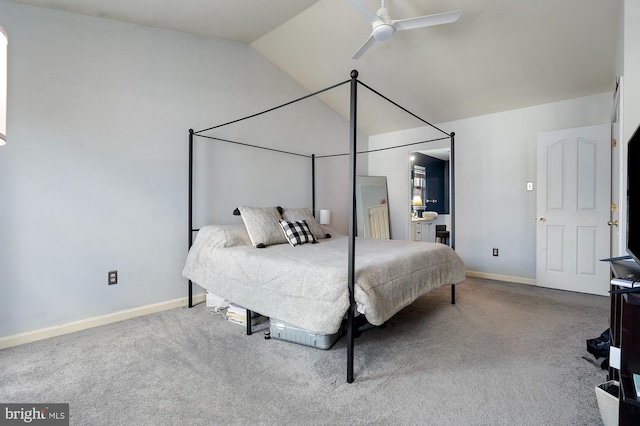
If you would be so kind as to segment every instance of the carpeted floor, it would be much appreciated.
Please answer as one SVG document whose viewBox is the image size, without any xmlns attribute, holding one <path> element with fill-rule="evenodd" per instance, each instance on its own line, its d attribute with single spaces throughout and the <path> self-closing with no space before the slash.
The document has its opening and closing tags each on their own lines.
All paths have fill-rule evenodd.
<svg viewBox="0 0 640 426">
<path fill-rule="evenodd" d="M 180 308 L 0 351 L 0 402 L 69 402 L 72 425 L 180 425 L 291 424 L 362 425 L 602 425 L 593 387 L 606 380 L 606 372 L 582 357 L 589 357 L 584 340 L 599 336 L 608 326 L 609 298 L 479 279 L 469 279 L 457 288 L 457 305 L 451 305 L 449 286 L 424 296 L 390 320 L 386 327 L 366 331 L 355 343 L 355 383 L 346 384 L 346 340 L 340 339 L 332 349 L 325 351 L 263 337 L 263 332 L 245 337 L 243 328 L 207 310 L 204 304 L 191 309 Z"/>
</svg>

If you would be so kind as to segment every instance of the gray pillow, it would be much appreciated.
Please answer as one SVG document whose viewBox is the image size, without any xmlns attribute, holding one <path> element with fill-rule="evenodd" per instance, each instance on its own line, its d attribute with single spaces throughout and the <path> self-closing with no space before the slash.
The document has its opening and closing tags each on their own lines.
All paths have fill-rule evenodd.
<svg viewBox="0 0 640 426">
<path fill-rule="evenodd" d="M 282 215 L 282 219 L 289 221 L 298 221 L 305 220 L 310 230 L 316 239 L 322 239 L 326 237 L 326 234 L 313 216 L 311 210 L 307 208 L 289 208 L 285 207 Z"/>
<path fill-rule="evenodd" d="M 280 226 L 279 221 L 282 217 L 277 207 L 255 207 L 239 206 L 238 208 L 252 243 L 256 247 L 263 248 L 269 245 L 288 243 L 288 242 Z"/>
</svg>

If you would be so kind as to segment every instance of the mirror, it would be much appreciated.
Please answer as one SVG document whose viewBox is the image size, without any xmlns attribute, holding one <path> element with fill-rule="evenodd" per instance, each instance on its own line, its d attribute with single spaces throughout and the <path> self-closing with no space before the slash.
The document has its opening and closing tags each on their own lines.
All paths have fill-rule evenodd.
<svg viewBox="0 0 640 426">
<path fill-rule="evenodd" d="M 356 210 L 357 236 L 362 237 L 378 239 L 390 239 L 387 181 L 386 176 L 356 176 Z"/>
<path fill-rule="evenodd" d="M 450 195 L 449 170 L 450 150 L 447 148 L 411 152 L 411 157 L 412 161 L 411 180 L 412 207 L 411 211 L 414 216 L 421 217 L 423 211 L 434 211 L 440 214 L 449 214 L 450 210 L 449 194 Z"/>
</svg>

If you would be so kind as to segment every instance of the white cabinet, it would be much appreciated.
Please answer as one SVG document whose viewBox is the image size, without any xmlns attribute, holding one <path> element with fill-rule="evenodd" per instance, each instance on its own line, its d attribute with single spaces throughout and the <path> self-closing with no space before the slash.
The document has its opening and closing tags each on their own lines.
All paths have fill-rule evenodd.
<svg viewBox="0 0 640 426">
<path fill-rule="evenodd" d="M 423 243 L 424 242 L 434 242 L 435 240 L 435 234 L 433 221 L 426 221 L 422 222 L 422 232 L 421 234 Z"/>
<path fill-rule="evenodd" d="M 411 220 L 411 237 L 413 241 L 431 242 L 435 241 L 434 227 L 432 221 L 418 220 Z"/>
<path fill-rule="evenodd" d="M 422 226 L 421 222 L 416 221 L 412 221 L 411 224 L 411 239 L 414 241 L 422 241 L 422 237 L 421 234 L 422 230 Z"/>
</svg>

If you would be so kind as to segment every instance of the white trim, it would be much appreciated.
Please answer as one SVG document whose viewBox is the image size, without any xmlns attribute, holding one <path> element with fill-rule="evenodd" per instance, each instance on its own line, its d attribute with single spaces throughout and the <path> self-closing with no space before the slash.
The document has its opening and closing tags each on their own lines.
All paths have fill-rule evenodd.
<svg viewBox="0 0 640 426">
<path fill-rule="evenodd" d="M 74 332 L 150 314 L 181 307 L 187 306 L 188 302 L 188 298 L 184 297 L 168 301 L 126 310 L 50 327 L 26 332 L 15 335 L 0 338 L 0 349 L 3 349 Z M 482 272 L 472 271 L 467 270 L 465 274 L 469 277 L 482 278 L 508 282 L 532 285 L 536 285 L 535 279 L 502 275 Z M 206 293 L 202 293 L 193 295 L 193 304 L 205 302 L 206 298 Z"/>
<path fill-rule="evenodd" d="M 532 285 L 536 285 L 536 281 L 535 279 L 520 277 L 502 275 L 482 272 L 472 271 L 466 270 L 466 276 L 471 277 L 490 279 L 499 281 L 503 281 L 522 284 Z"/>
<path fill-rule="evenodd" d="M 95 327 L 163 311 L 177 308 L 187 306 L 188 302 L 188 297 L 181 298 L 155 304 L 143 306 L 113 313 L 94 317 L 69 323 L 26 332 L 15 335 L 0 338 L 0 349 L 3 349 L 48 338 L 62 335 Z M 206 293 L 202 293 L 193 295 L 193 304 L 204 302 L 206 297 Z"/>
</svg>

